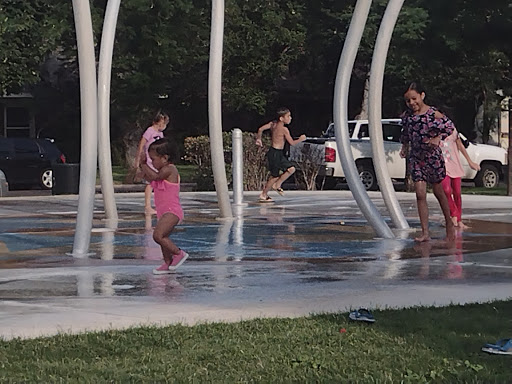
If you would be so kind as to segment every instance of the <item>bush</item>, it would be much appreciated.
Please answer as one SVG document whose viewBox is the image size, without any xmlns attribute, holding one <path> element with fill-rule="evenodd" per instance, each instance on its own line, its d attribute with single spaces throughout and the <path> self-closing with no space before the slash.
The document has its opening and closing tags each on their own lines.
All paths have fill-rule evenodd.
<svg viewBox="0 0 512 384">
<path fill-rule="evenodd" d="M 244 132 L 242 136 L 243 146 L 244 176 L 244 190 L 251 191 L 261 189 L 266 181 L 268 173 L 266 167 L 266 155 L 270 142 L 269 138 L 263 138 L 264 147 L 262 148 L 255 145 L 256 133 Z M 197 166 L 197 171 L 194 177 L 198 190 L 214 190 L 214 184 L 210 148 L 210 141 L 209 136 L 204 135 L 193 137 L 187 137 L 184 142 L 185 152 L 184 159 Z M 229 185 L 232 181 L 232 132 L 223 132 L 224 157 L 226 166 L 226 173 Z"/>
<path fill-rule="evenodd" d="M 294 161 L 297 165 L 297 171 L 295 174 L 295 180 L 296 184 L 299 189 L 314 190 L 316 189 L 316 181 L 319 171 L 322 166 L 324 157 L 324 151 L 323 147 L 314 145 L 303 145 L 300 149 L 300 151 L 295 151 Z"/>
</svg>

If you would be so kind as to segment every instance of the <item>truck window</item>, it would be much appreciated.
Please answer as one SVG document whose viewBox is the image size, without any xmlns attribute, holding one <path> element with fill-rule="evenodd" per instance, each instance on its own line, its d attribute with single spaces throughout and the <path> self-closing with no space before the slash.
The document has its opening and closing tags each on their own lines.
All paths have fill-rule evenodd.
<svg viewBox="0 0 512 384">
<path fill-rule="evenodd" d="M 326 131 L 323 136 L 323 137 L 327 138 L 331 138 L 335 137 L 335 130 L 334 125 L 335 124 L 331 123 Z M 357 123 L 351 122 L 348 123 L 349 133 L 349 137 L 352 137 L 356 124 Z"/>
<path fill-rule="evenodd" d="M 383 140 L 386 141 L 396 142 L 400 142 L 401 132 L 402 128 L 401 125 L 397 124 L 383 123 Z"/>
<path fill-rule="evenodd" d="M 358 139 L 368 139 L 369 137 L 369 129 L 368 124 L 361 124 L 358 135 Z"/>
</svg>

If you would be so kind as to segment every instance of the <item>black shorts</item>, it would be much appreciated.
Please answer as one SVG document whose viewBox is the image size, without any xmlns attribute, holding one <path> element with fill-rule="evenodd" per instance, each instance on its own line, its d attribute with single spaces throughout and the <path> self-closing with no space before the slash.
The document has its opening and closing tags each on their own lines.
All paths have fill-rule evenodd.
<svg viewBox="0 0 512 384">
<path fill-rule="evenodd" d="M 273 178 L 274 177 L 279 177 L 282 171 L 284 173 L 288 169 L 294 165 L 288 160 L 284 154 L 284 149 L 276 149 L 271 146 L 267 154 L 268 168 Z"/>
</svg>

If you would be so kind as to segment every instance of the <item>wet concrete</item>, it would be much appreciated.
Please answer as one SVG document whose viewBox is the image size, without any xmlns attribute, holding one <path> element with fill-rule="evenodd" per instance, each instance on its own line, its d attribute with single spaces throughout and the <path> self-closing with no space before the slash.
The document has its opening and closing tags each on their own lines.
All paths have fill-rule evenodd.
<svg viewBox="0 0 512 384">
<path fill-rule="evenodd" d="M 430 195 L 432 242 L 419 244 L 414 242 L 415 231 L 395 231 L 397 240 L 378 239 L 367 224 L 348 191 L 288 191 L 285 197 L 275 196 L 275 203 L 257 204 L 257 193 L 245 193 L 246 203 L 235 220 L 219 220 L 215 193 L 183 193 L 181 198 L 187 218 L 171 236 L 176 243 L 192 255 L 174 275 L 154 276 L 151 271 L 161 260 L 160 248 L 153 242 L 151 228 L 156 218 L 143 216 L 143 193 L 116 194 L 120 221 L 117 231 L 106 230 L 101 196 L 96 199 L 91 248 L 94 255 L 87 259 L 77 259 L 67 255 L 72 249 L 77 203 L 77 196 L 49 196 L 0 198 L 0 335 L 5 338 L 23 337 L 145 324 L 192 323 L 199 321 L 231 321 L 259 316 L 293 316 L 365 306 L 375 307 L 447 304 L 453 302 L 465 303 L 512 296 L 512 199 L 508 197 L 463 196 L 465 222 L 472 228 L 458 234 L 455 244 L 446 244 L 438 206 Z M 411 226 L 419 227 L 413 194 L 398 193 L 400 203 Z M 379 193 L 371 193 L 371 197 L 385 217 L 385 208 Z"/>
</svg>

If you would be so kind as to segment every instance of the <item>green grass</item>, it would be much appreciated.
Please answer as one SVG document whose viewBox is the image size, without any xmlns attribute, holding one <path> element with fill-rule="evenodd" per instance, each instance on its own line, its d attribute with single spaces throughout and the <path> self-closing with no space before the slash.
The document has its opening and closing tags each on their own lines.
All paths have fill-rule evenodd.
<svg viewBox="0 0 512 384">
<path fill-rule="evenodd" d="M 496 188 L 471 187 L 462 187 L 461 190 L 462 194 L 484 195 L 499 196 L 506 196 L 507 194 L 507 187 L 501 185 Z"/>
<path fill-rule="evenodd" d="M 512 337 L 512 300 L 491 303 L 476 305 L 374 311 L 377 322 L 372 325 L 350 322 L 345 314 L 326 314 L 294 319 L 260 319 L 230 324 L 206 324 L 190 327 L 178 325 L 161 328 L 135 328 L 124 331 L 113 331 L 27 340 L 0 341 L 0 382 L 199 382 L 231 383 L 248 382 L 305 382 L 422 383 L 426 382 L 459 383 L 512 383 L 512 356 L 487 355 L 479 350 L 485 342 L 493 342 L 502 337 Z"/>
<path fill-rule="evenodd" d="M 192 164 L 178 164 L 177 166 L 180 176 L 181 182 L 185 183 L 189 183 L 194 182 L 194 176 L 197 169 L 197 166 L 196 166 Z"/>
<path fill-rule="evenodd" d="M 180 174 L 181 182 L 186 183 L 193 182 L 193 178 L 195 170 L 196 170 L 196 166 L 189 164 L 178 164 L 177 167 Z M 124 184 L 128 169 L 123 166 L 112 166 L 112 172 L 114 184 Z M 98 173 L 97 178 L 97 184 L 101 183 L 100 182 L 100 176 Z"/>
</svg>

